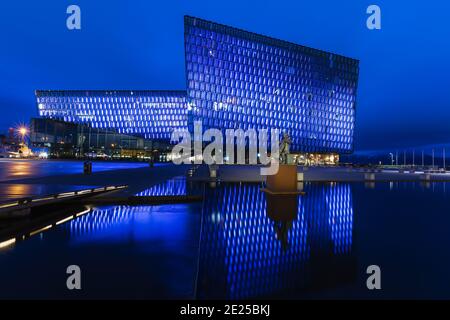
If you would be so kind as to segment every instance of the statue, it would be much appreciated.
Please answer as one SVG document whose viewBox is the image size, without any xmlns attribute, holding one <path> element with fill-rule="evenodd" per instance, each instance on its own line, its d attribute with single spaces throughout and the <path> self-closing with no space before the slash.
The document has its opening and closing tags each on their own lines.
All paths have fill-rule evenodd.
<svg viewBox="0 0 450 320">
<path fill-rule="evenodd" d="M 288 155 L 290 154 L 289 147 L 290 149 L 291 140 L 288 134 L 285 132 L 284 134 L 283 132 L 283 137 L 281 141 L 280 142 L 280 163 L 283 164 L 288 164 Z"/>
</svg>

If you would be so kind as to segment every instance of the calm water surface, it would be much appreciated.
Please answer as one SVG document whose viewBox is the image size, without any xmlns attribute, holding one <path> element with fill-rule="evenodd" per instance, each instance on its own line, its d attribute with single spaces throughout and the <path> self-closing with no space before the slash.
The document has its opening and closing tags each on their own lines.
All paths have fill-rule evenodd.
<svg viewBox="0 0 450 320">
<path fill-rule="evenodd" d="M 183 179 L 175 179 L 143 191 L 143 195 L 205 193 L 204 203 L 155 206 L 123 206 L 94 208 L 86 214 L 12 246 L 0 249 L 0 298 L 24 297 L 105 298 L 320 298 L 450 298 L 450 232 L 450 185 L 443 183 L 426 184 L 406 183 L 382 183 L 374 185 L 335 183 L 304 185 L 305 195 L 300 197 L 271 197 L 262 192 L 259 184 L 224 184 L 204 187 L 187 182 Z M 66 266 L 76 264 L 82 268 L 83 290 L 76 293 L 65 289 Z M 366 267 L 373 264 L 379 265 L 382 273 L 382 291 L 366 290 Z"/>
<path fill-rule="evenodd" d="M 9 180 L 42 177 L 53 175 L 72 174 L 78 174 L 83 172 L 83 161 L 69 160 L 38 160 L 16 159 L 0 159 L 0 182 Z M 138 162 L 108 162 L 93 162 L 93 172 L 144 167 L 148 167 L 148 163 Z"/>
</svg>

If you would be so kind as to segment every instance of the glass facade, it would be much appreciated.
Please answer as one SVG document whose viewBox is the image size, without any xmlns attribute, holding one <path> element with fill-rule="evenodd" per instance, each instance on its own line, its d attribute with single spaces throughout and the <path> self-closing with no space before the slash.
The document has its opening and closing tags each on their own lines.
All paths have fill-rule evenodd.
<svg viewBox="0 0 450 320">
<path fill-rule="evenodd" d="M 169 140 L 173 130 L 180 128 L 185 129 L 187 125 L 186 91 L 36 91 L 36 98 L 39 116 L 69 122 L 90 124 L 93 128 L 106 129 L 114 129 L 119 133 L 139 136 L 149 139 Z"/>
<path fill-rule="evenodd" d="M 88 123 L 94 128 L 115 130 L 119 133 L 140 136 L 149 139 L 169 140 L 173 130 L 177 129 L 193 131 L 193 121 L 202 121 L 204 131 L 209 128 L 223 129 L 278 129 L 291 135 L 291 152 L 316 153 L 348 153 L 353 151 L 356 95 L 360 61 L 339 55 L 275 39 L 192 17 L 185 16 L 185 56 L 187 91 L 36 91 L 37 107 L 41 117 L 79 123 Z"/>
<path fill-rule="evenodd" d="M 30 142 L 33 147 L 48 148 L 48 153 L 50 157 L 62 158 L 67 157 L 111 158 L 118 159 L 122 158 L 149 159 L 152 155 L 157 161 L 159 154 L 154 150 L 163 150 L 169 146 L 161 141 L 151 141 L 140 137 L 118 133 L 113 130 L 93 128 L 86 124 L 66 122 L 58 120 L 43 118 L 32 118 L 30 128 Z"/>
<path fill-rule="evenodd" d="M 194 120 L 201 120 L 205 129 L 210 127 L 217 128 L 248 129 L 277 128 L 290 134 L 292 141 L 291 150 L 307 152 L 333 152 L 344 153 L 353 151 L 353 136 L 355 117 L 355 107 L 359 64 L 357 60 L 275 39 L 192 17 L 185 17 L 185 48 L 189 126 L 191 131 Z"/>
</svg>

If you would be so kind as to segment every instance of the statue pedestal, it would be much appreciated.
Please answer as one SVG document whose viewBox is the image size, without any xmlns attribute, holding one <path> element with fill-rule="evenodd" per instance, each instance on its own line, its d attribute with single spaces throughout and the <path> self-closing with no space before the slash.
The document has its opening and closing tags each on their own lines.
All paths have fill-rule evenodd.
<svg viewBox="0 0 450 320">
<path fill-rule="evenodd" d="M 266 183 L 266 188 L 263 189 L 263 191 L 271 194 L 302 194 L 297 189 L 297 165 L 292 165 L 280 164 L 277 174 L 267 176 Z"/>
</svg>

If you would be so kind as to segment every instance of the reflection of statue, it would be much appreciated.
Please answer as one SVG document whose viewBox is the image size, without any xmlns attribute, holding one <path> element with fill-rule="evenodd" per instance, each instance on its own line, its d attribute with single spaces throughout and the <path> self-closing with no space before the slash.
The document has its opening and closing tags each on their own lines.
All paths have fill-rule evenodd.
<svg viewBox="0 0 450 320">
<path fill-rule="evenodd" d="M 291 140 L 288 134 L 287 133 L 283 133 L 283 137 L 281 141 L 280 142 L 280 163 L 284 164 L 288 164 L 288 155 L 290 154 L 289 147 L 290 149 Z"/>
<path fill-rule="evenodd" d="M 284 250 L 288 249 L 289 245 L 288 240 L 288 231 L 292 228 L 293 222 L 297 217 L 298 207 L 298 194 L 289 194 L 281 195 L 273 194 L 268 192 L 266 195 L 266 210 L 268 217 L 272 220 L 274 224 L 274 228 L 278 239 L 281 243 L 281 245 Z"/>
<path fill-rule="evenodd" d="M 291 228 L 293 224 L 292 221 L 274 221 L 274 227 L 277 237 L 281 244 L 281 246 L 283 250 L 287 250 L 289 247 L 288 236 L 288 232 Z"/>
</svg>

